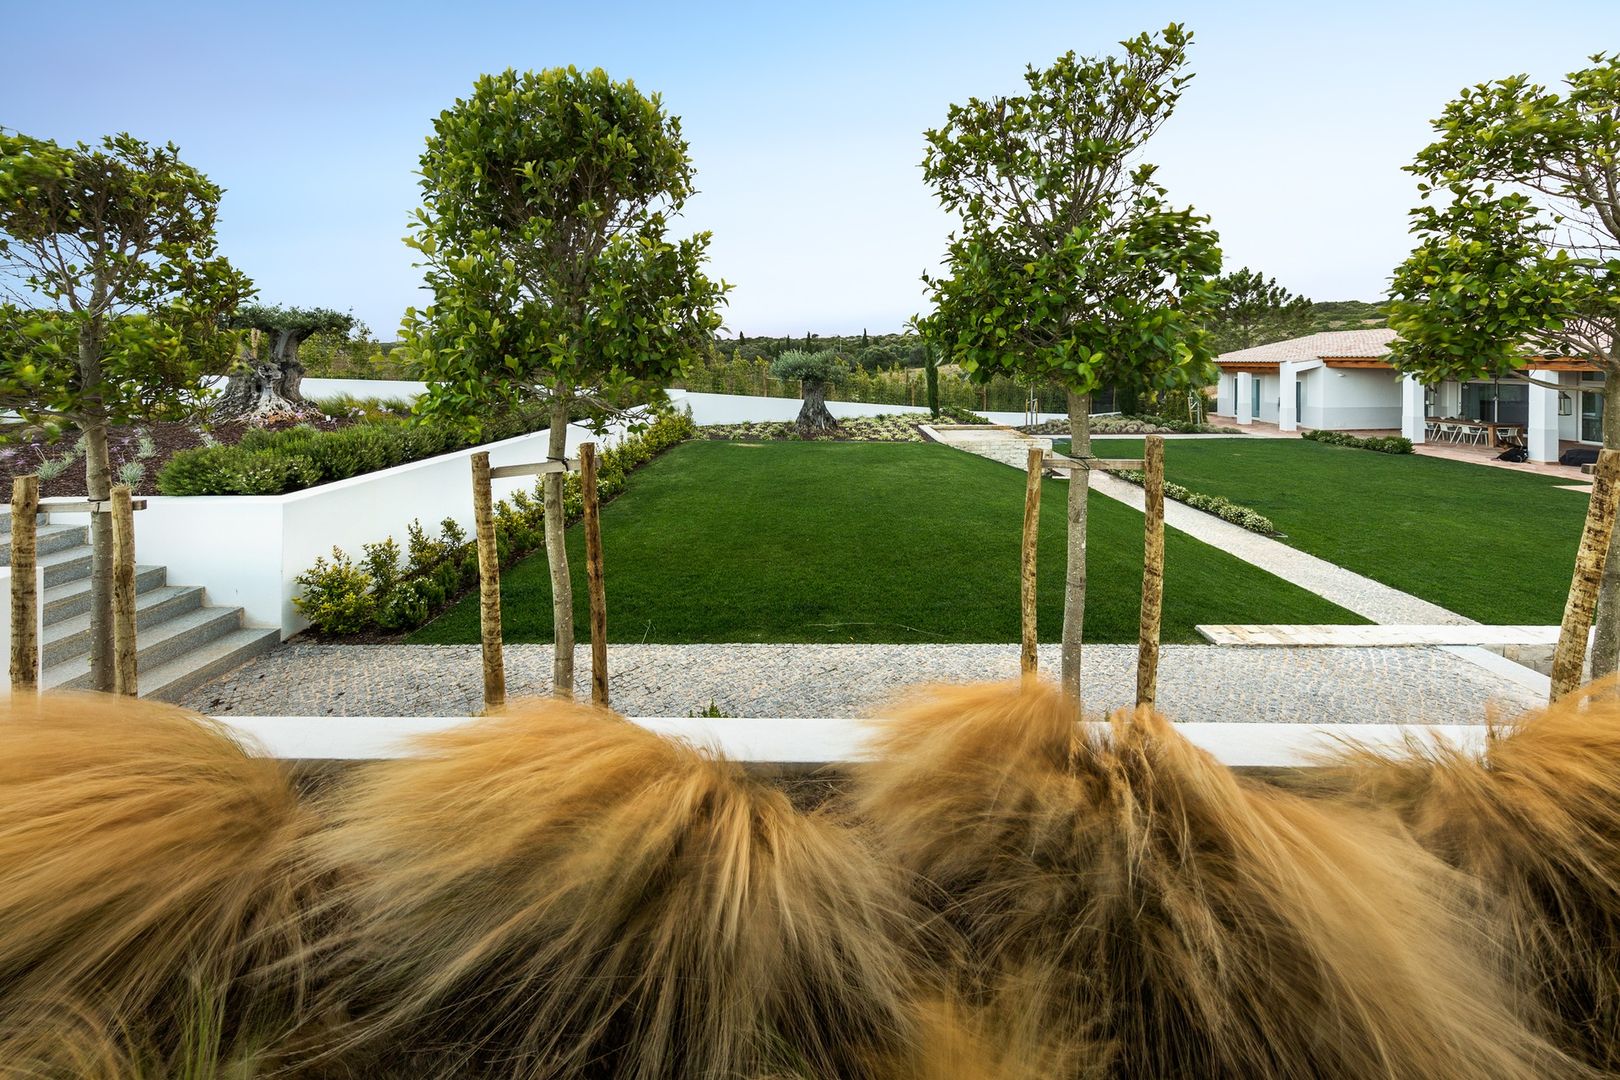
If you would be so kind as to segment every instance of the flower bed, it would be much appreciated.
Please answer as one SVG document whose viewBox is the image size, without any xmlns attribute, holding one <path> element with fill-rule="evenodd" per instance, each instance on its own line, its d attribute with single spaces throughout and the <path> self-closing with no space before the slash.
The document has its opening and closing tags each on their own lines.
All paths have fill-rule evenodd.
<svg viewBox="0 0 1620 1080">
<path fill-rule="evenodd" d="M 1181 485 L 1166 481 L 1164 485 L 1164 493 L 1166 497 L 1218 517 L 1253 532 L 1270 536 L 1279 535 L 1273 521 L 1253 509 L 1233 502 L 1223 497 L 1193 491 Z M 1144 473 L 1139 470 L 1109 470 L 1112 474 L 1139 486 L 1144 483 Z"/>
<path fill-rule="evenodd" d="M 1414 453 L 1414 447 L 1409 439 L 1399 436 L 1383 436 L 1359 437 L 1342 432 L 1322 429 L 1315 429 L 1303 433 L 1302 438 L 1324 444 L 1398 455 Z"/>
<path fill-rule="evenodd" d="M 924 442 L 919 427 L 931 419 L 925 414 L 896 414 L 870 417 L 840 419 L 837 431 L 805 441 Z M 763 421 L 733 424 L 707 425 L 697 429 L 697 437 L 714 440 L 747 441 L 802 440 L 791 421 Z"/>
<path fill-rule="evenodd" d="M 1205 424 L 1197 424 L 1150 416 L 1092 416 L 1090 426 L 1091 434 L 1244 434 L 1239 428 Z M 1027 434 L 1068 436 L 1071 432 L 1068 420 L 1055 420 L 1036 425 L 1023 426 L 1019 429 Z"/>
<path fill-rule="evenodd" d="M 295 579 L 302 592 L 293 603 L 319 634 L 334 637 L 403 632 L 423 625 L 466 591 L 477 586 L 478 574 L 476 546 L 456 520 L 447 518 L 432 537 L 417 520 L 409 526 L 404 552 L 392 538 L 363 545 L 359 560 L 334 546 L 332 560 L 322 558 Z M 623 490 L 628 475 L 666 449 L 698 434 L 698 430 L 685 412 L 665 412 L 642 432 L 602 451 L 598 474 L 598 497 L 605 503 Z M 503 568 L 544 546 L 542 480 L 537 479 L 533 495 L 519 489 L 495 506 L 497 546 Z M 583 500 L 578 473 L 565 476 L 564 504 L 570 523 L 582 514 Z"/>
</svg>

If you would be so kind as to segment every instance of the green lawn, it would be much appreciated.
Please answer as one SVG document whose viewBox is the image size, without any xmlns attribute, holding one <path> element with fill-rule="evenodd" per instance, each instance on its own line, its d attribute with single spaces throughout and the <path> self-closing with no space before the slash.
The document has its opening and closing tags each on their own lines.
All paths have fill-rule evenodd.
<svg viewBox="0 0 1620 1080">
<path fill-rule="evenodd" d="M 1024 483 L 1021 471 L 933 444 L 693 442 L 681 445 L 632 476 L 627 491 L 602 512 L 611 642 L 1012 642 L 1018 639 L 1018 562 Z M 1163 636 L 1170 642 L 1196 641 L 1194 623 L 1361 622 L 1356 616 L 1173 530 L 1167 536 L 1167 580 Z M 1100 496 L 1091 501 L 1087 639 L 1097 641 L 1136 640 L 1141 571 L 1142 515 Z M 545 642 L 551 639 L 550 589 L 543 553 L 508 569 L 503 582 L 503 627 L 508 642 Z M 1063 482 L 1045 485 L 1040 550 L 1040 623 L 1043 640 L 1056 640 L 1060 633 L 1066 532 Z M 469 643 L 478 641 L 476 594 L 411 637 L 423 643 Z M 581 640 L 588 628 L 581 532 L 568 532 Z"/>
<path fill-rule="evenodd" d="M 1166 441 L 1166 479 L 1247 505 L 1272 519 L 1288 544 L 1482 622 L 1552 625 L 1561 620 L 1588 500 L 1585 494 L 1559 489 L 1568 480 L 1415 455 L 1390 455 L 1299 440 L 1234 438 Z M 1095 454 L 1128 457 L 1140 456 L 1141 440 L 1107 439 L 1094 443 Z"/>
</svg>

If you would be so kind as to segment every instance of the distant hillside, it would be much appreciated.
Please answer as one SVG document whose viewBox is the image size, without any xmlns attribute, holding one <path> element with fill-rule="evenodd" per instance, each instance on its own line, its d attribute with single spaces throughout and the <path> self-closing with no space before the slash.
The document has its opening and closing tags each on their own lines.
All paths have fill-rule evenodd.
<svg viewBox="0 0 1620 1080">
<path fill-rule="evenodd" d="M 1312 302 L 1305 318 L 1307 328 L 1303 333 L 1374 328 L 1385 326 L 1387 322 L 1387 302 L 1370 302 L 1355 300 Z"/>
</svg>

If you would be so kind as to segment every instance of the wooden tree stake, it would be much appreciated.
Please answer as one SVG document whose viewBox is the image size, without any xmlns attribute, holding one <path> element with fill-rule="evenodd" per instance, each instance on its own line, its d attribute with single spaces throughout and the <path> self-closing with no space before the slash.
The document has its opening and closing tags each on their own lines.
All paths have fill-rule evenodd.
<svg viewBox="0 0 1620 1080">
<path fill-rule="evenodd" d="M 11 652 L 9 670 L 12 693 L 37 691 L 39 680 L 38 604 L 40 600 L 36 589 L 37 547 L 37 517 L 39 501 L 39 481 L 36 475 L 14 477 L 11 510 Z"/>
<path fill-rule="evenodd" d="M 1616 501 L 1620 496 L 1620 451 L 1605 449 L 1600 451 L 1594 471 L 1593 488 L 1552 666 L 1550 700 L 1555 701 L 1578 688 L 1582 679 L 1589 633 L 1616 515 Z"/>
<path fill-rule="evenodd" d="M 114 692 L 126 696 L 138 696 L 134 518 L 130 487 L 119 484 L 111 489 L 113 546 L 112 588 L 113 624 Z"/>
<path fill-rule="evenodd" d="M 1037 631 L 1037 547 L 1040 507 L 1040 496 L 1045 454 L 1045 448 L 1037 446 L 1029 449 L 1027 456 L 1026 497 L 1023 524 L 1021 556 L 1021 649 L 1020 665 L 1022 676 L 1026 678 L 1034 677 L 1038 668 Z"/>
<path fill-rule="evenodd" d="M 1150 434 L 1144 443 L 1144 556 L 1137 679 L 1137 705 L 1153 706 L 1156 698 L 1156 681 L 1160 642 L 1163 590 L 1164 550 L 1164 502 L 1163 437 Z"/>
<path fill-rule="evenodd" d="M 486 709 L 498 708 L 506 702 L 502 634 L 499 556 L 493 514 L 489 456 L 486 451 L 471 456 L 473 494 L 480 587 L 480 627 L 482 648 L 484 699 Z"/>
<path fill-rule="evenodd" d="M 597 457 L 595 444 L 587 442 L 580 446 L 581 481 L 583 501 L 583 522 L 585 534 L 592 664 L 592 699 L 595 704 L 606 706 L 610 704 L 607 659 L 605 588 L 603 557 L 600 528 L 597 480 Z"/>
</svg>

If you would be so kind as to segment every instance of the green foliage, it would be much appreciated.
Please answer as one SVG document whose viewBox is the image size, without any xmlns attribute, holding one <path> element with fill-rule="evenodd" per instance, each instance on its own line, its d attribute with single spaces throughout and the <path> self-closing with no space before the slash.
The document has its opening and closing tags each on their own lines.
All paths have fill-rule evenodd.
<svg viewBox="0 0 1620 1080">
<path fill-rule="evenodd" d="M 510 413 L 485 422 L 485 438 L 475 437 L 464 429 L 431 422 L 409 422 L 396 418 L 381 418 L 326 432 L 306 425 L 277 430 L 249 430 L 235 446 L 212 445 L 174 453 L 157 477 L 158 493 L 166 495 L 280 494 L 397 466 L 484 442 L 517 436 L 544 427 L 545 420 L 533 413 Z"/>
<path fill-rule="evenodd" d="M 947 406 L 936 411 L 936 415 L 941 419 L 957 424 L 978 425 L 988 425 L 990 421 L 970 410 L 956 406 Z"/>
<path fill-rule="evenodd" d="M 454 518 L 445 518 L 437 535 L 429 535 L 418 520 L 407 525 L 405 551 L 392 539 L 366 544 L 358 567 L 337 548 L 331 564 L 322 559 L 297 579 L 304 593 L 294 602 L 317 631 L 336 637 L 379 628 L 393 632 L 422 626 L 448 601 L 476 584 L 478 575 L 476 547 Z M 629 474 L 667 449 L 699 433 L 688 412 L 665 411 L 642 430 L 599 454 L 598 497 L 604 503 L 623 491 Z M 543 507 L 538 481 L 533 495 L 520 490 L 497 504 L 494 511 L 500 565 L 507 566 L 544 546 Z M 568 474 L 564 488 L 565 516 L 577 520 L 584 508 L 579 474 Z"/>
<path fill-rule="evenodd" d="M 1314 306 L 1309 299 L 1292 294 L 1274 279 L 1244 267 L 1216 279 L 1214 286 L 1220 299 L 1206 321 L 1212 351 L 1218 354 L 1300 336 L 1310 332 Z"/>
<path fill-rule="evenodd" d="M 1221 496 L 1205 494 L 1191 490 L 1182 485 L 1164 480 L 1163 488 L 1165 497 L 1182 503 L 1254 532 L 1269 536 L 1278 533 L 1274 523 L 1256 510 L 1233 502 Z M 1145 473 L 1139 470 L 1112 470 L 1113 474 L 1139 486 L 1145 483 Z"/>
<path fill-rule="evenodd" d="M 373 583 L 369 575 L 339 549 L 334 547 L 332 563 L 318 557 L 313 567 L 295 579 L 301 593 L 293 601 L 302 614 L 323 631 L 334 634 L 356 634 L 372 624 L 376 607 L 371 591 Z"/>
<path fill-rule="evenodd" d="M 353 315 L 325 308 L 298 308 L 252 304 L 240 306 L 227 322 L 232 328 L 258 331 L 273 337 L 285 334 L 295 341 L 300 342 L 317 333 L 348 335 L 357 323 Z"/>
<path fill-rule="evenodd" d="M 215 221 L 220 189 L 181 160 L 174 145 L 155 147 L 126 134 L 104 138 L 95 148 L 83 143 L 68 146 L 0 130 L 0 274 L 17 285 L 0 306 L 0 406 L 48 429 L 181 417 L 199 404 L 204 376 L 224 372 L 235 353 L 234 336 L 220 330 L 221 322 L 252 289 L 249 280 L 216 254 Z"/>
<path fill-rule="evenodd" d="M 795 350 L 783 353 L 771 363 L 770 371 L 774 377 L 785 380 L 794 380 L 812 384 L 837 385 L 847 381 L 850 374 L 848 365 L 836 354 L 828 350 L 810 351 Z"/>
<path fill-rule="evenodd" d="M 1342 432 L 1322 429 L 1315 429 L 1303 433 L 1302 438 L 1328 445 L 1368 450 L 1389 454 L 1411 454 L 1415 451 L 1412 442 L 1408 438 L 1397 436 L 1383 436 L 1361 437 Z"/>
<path fill-rule="evenodd" d="M 1589 68 L 1568 74 L 1562 95 L 1519 75 L 1465 89 L 1433 124 L 1438 136 L 1407 169 L 1418 177 L 1423 203 L 1410 214 L 1418 245 L 1393 275 L 1390 325 L 1402 335 L 1392 348 L 1395 366 L 1426 381 L 1506 375 L 1536 355 L 1579 355 L 1620 373 L 1614 345 L 1620 326 L 1620 173 L 1620 57 L 1598 53 Z"/>
<path fill-rule="evenodd" d="M 1144 144 L 1169 116 L 1191 74 L 1184 72 L 1190 35 L 1174 23 L 1158 35 L 1141 35 L 1122 43 L 1123 57 L 1082 58 L 1068 52 L 1047 69 L 1027 69 L 1027 93 L 952 106 L 945 127 L 928 132 L 924 174 L 946 208 L 962 218 L 947 251 L 948 278 L 924 277 L 936 309 L 918 324 L 975 378 L 1014 373 L 1038 384 L 1057 383 L 1082 396 L 1115 385 L 1160 389 L 1206 384 L 1216 377 L 1202 324 L 1218 298 L 1212 280 L 1220 267 L 1220 252 L 1204 217 L 1169 206 L 1151 165 L 1136 163 Z"/>
<path fill-rule="evenodd" d="M 494 407 L 544 396 L 602 398 L 632 380 L 665 386 L 718 330 L 726 286 L 704 275 L 709 233 L 670 241 L 667 225 L 692 192 L 693 170 L 678 119 L 666 113 L 658 96 L 644 96 L 631 82 L 615 82 L 600 70 L 567 68 L 479 77 L 470 96 L 439 115 L 420 162 L 424 201 L 408 243 L 422 255 L 433 303 L 406 311 L 402 343 L 417 376 L 433 384 L 418 410 L 475 429 Z"/>
</svg>

